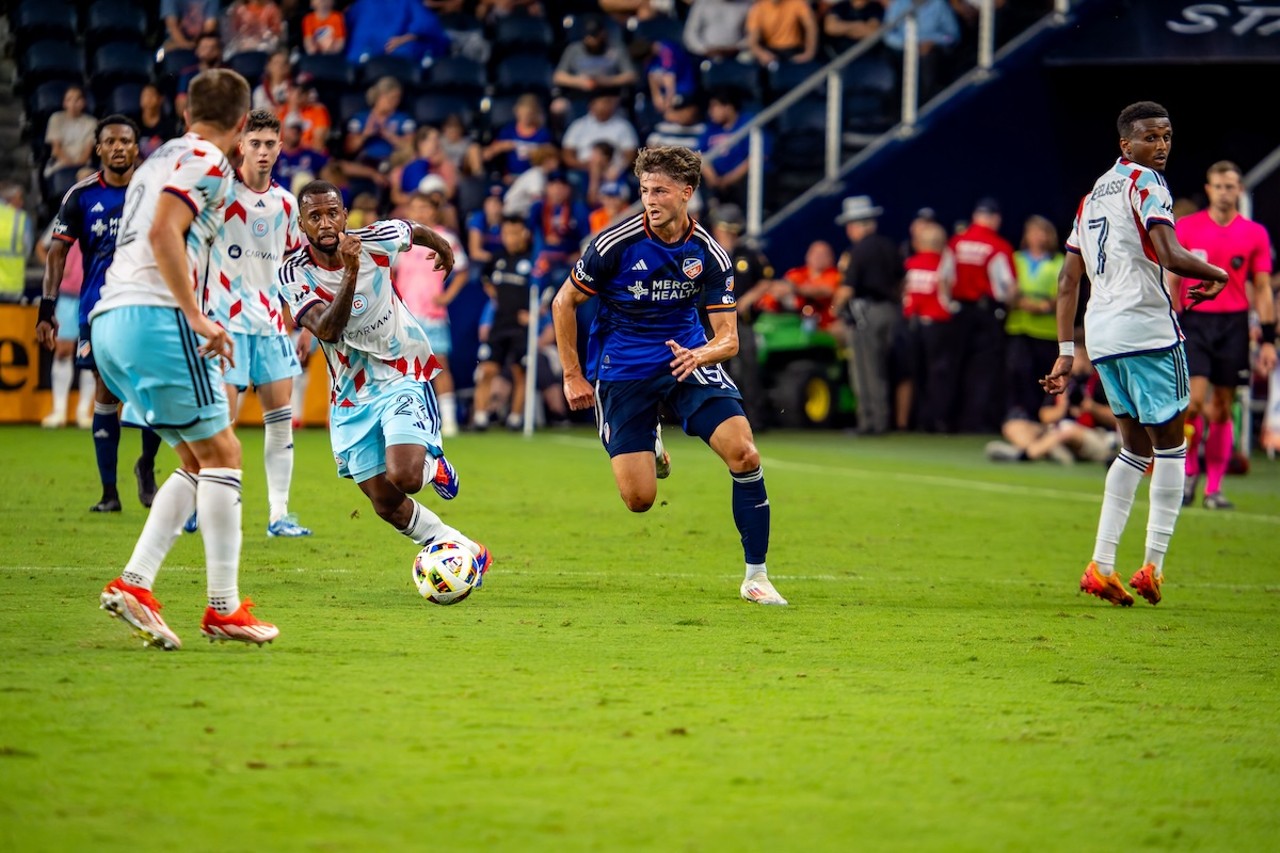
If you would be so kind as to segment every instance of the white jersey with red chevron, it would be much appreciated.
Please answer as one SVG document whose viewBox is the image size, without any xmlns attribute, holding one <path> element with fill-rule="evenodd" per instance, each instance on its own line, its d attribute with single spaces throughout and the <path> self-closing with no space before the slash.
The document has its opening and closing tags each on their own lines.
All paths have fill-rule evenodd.
<svg viewBox="0 0 1280 853">
<path fill-rule="evenodd" d="M 276 275 L 285 258 L 301 245 L 296 197 L 273 181 L 264 192 L 256 192 L 237 177 L 234 183 L 233 197 L 222 213 L 222 227 L 210 253 L 210 261 L 202 295 L 205 309 L 213 319 L 232 332 L 257 335 L 283 334 L 285 330 L 280 305 L 282 293 Z"/>
<path fill-rule="evenodd" d="M 337 343 L 320 342 L 330 372 L 332 406 L 348 407 L 377 398 L 384 390 L 406 382 L 427 382 L 441 371 L 426 334 L 393 288 L 390 272 L 397 255 L 411 246 L 412 229 L 409 223 L 401 220 L 384 220 L 349 233 L 362 241 L 362 249 L 351 314 Z M 277 275 L 295 318 L 302 319 L 307 312 L 328 307 L 340 289 L 345 272 L 341 266 L 327 267 L 318 261 L 310 246 L 287 258 Z"/>
<path fill-rule="evenodd" d="M 1092 191 L 1081 200 L 1066 248 L 1080 255 L 1092 287 L 1084 319 L 1087 351 L 1092 360 L 1170 349 L 1183 339 L 1164 279 L 1164 272 L 1150 237 L 1152 227 L 1173 227 L 1172 198 L 1161 173 L 1120 157 L 1111 169 L 1098 178 Z"/>
<path fill-rule="evenodd" d="M 194 215 L 186 236 L 187 257 L 193 290 L 204 280 L 210 248 L 222 224 L 222 210 L 230 200 L 233 175 L 232 168 L 221 150 L 195 133 L 188 133 L 165 143 L 138 168 L 131 181 L 126 195 L 113 261 L 106 274 L 101 299 L 90 314 L 91 318 L 113 308 L 130 305 L 177 307 L 178 303 L 159 272 L 149 238 L 159 200 L 164 193 L 172 194 L 188 206 Z"/>
</svg>

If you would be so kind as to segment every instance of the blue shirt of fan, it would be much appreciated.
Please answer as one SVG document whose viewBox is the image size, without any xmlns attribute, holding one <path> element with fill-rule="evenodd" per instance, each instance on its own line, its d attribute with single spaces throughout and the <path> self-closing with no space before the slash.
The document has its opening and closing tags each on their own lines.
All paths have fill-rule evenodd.
<svg viewBox="0 0 1280 853">
<path fill-rule="evenodd" d="M 468 235 L 473 231 L 481 231 L 481 243 L 484 250 L 496 257 L 502 255 L 505 251 L 501 237 L 502 220 L 492 224 L 488 222 L 483 210 L 475 210 L 467 217 L 466 228 Z"/>
<path fill-rule="evenodd" d="M 504 172 L 508 175 L 518 175 L 528 170 L 532 165 L 530 157 L 536 146 L 544 144 L 554 144 L 554 138 L 546 127 L 539 126 L 529 135 L 521 133 L 517 122 L 511 121 L 501 128 L 496 137 L 496 141 L 512 141 L 517 144 L 506 156 Z"/>
<path fill-rule="evenodd" d="M 66 195 L 54 221 L 53 237 L 69 244 L 79 241 L 82 253 L 84 274 L 79 304 L 79 324 L 88 324 L 88 314 L 99 300 L 107 269 L 112 262 L 127 186 L 114 187 L 105 183 L 99 172 L 75 185 Z"/>
<path fill-rule="evenodd" d="M 697 311 L 705 293 L 708 312 L 736 311 L 732 265 L 727 254 L 700 225 L 692 222 L 684 237 L 675 243 L 665 243 L 649 231 L 643 213 L 602 232 L 592 241 L 571 272 L 570 279 L 580 291 L 601 300 L 589 333 L 586 372 L 589 380 L 614 381 L 649 379 L 669 373 L 672 354 L 665 341 L 672 340 L 689 349 L 708 342 Z"/>
<path fill-rule="evenodd" d="M 304 148 L 300 148 L 294 151 L 281 150 L 272 173 L 273 179 L 283 187 L 288 188 L 292 186 L 295 176 L 300 173 L 307 173 L 314 177 L 319 175 L 320 171 L 329 163 L 329 157 L 326 153 Z"/>
</svg>

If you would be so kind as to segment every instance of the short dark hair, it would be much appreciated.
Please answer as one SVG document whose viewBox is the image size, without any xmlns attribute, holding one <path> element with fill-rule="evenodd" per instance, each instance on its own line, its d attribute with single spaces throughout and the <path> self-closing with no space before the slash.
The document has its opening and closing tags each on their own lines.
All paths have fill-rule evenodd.
<svg viewBox="0 0 1280 853">
<path fill-rule="evenodd" d="M 100 120 L 95 127 L 94 138 L 95 144 L 100 144 L 102 133 L 107 126 L 114 125 L 123 125 L 129 127 L 133 134 L 135 143 L 140 140 L 140 129 L 137 123 L 132 119 L 122 114 L 111 114 Z"/>
<path fill-rule="evenodd" d="M 699 154 L 687 148 L 676 146 L 642 148 L 637 155 L 634 168 L 635 176 L 640 177 L 645 173 L 661 174 L 697 189 L 700 182 L 702 161 Z"/>
<path fill-rule="evenodd" d="M 250 107 L 250 87 L 243 76 L 229 69 L 215 68 L 200 73 L 191 80 L 188 89 L 188 108 L 191 124 L 206 122 L 224 130 L 233 130 Z"/>
<path fill-rule="evenodd" d="M 265 109 L 255 109 L 250 112 L 244 128 L 244 133 L 248 133 L 261 130 L 272 130 L 279 132 L 281 128 L 281 122 L 275 113 Z"/>
<path fill-rule="evenodd" d="M 1152 101 L 1141 101 L 1129 105 L 1123 109 L 1117 120 L 1117 129 L 1121 138 L 1129 138 L 1134 131 L 1134 124 L 1138 121 L 1156 118 L 1169 118 L 1168 111 L 1161 105 Z"/>
<path fill-rule="evenodd" d="M 1232 161 L 1226 160 L 1222 160 L 1216 162 L 1209 167 L 1206 174 L 1206 179 L 1211 179 L 1213 175 L 1225 173 L 1234 173 L 1239 177 L 1243 178 L 1243 173 L 1240 167 Z"/>
<path fill-rule="evenodd" d="M 504 214 L 502 218 L 502 224 L 517 224 L 528 228 L 528 223 L 525 218 L 517 214 L 511 213 L 513 214 Z"/>
<path fill-rule="evenodd" d="M 339 188 L 330 182 L 322 180 L 312 180 L 303 186 L 300 190 L 297 195 L 298 202 L 300 207 L 305 204 L 308 197 L 332 194 L 337 196 L 341 202 L 342 198 L 342 194 Z"/>
</svg>

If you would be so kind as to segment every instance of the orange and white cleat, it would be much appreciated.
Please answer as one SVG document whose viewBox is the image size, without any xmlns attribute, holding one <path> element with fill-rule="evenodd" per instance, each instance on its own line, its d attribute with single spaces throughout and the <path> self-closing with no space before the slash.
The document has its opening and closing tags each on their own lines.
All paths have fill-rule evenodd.
<svg viewBox="0 0 1280 853">
<path fill-rule="evenodd" d="M 181 640 L 167 625 L 159 613 L 161 606 L 149 590 L 125 583 L 120 577 L 106 585 L 100 596 L 100 607 L 114 618 L 120 618 L 130 625 L 134 634 L 143 640 L 144 645 L 167 651 L 176 650 L 181 647 Z"/>
<path fill-rule="evenodd" d="M 212 642 L 216 640 L 225 641 L 230 640 L 260 645 L 273 641 L 280 633 L 275 625 L 260 621 L 249 612 L 255 606 L 252 601 L 246 598 L 234 613 L 224 616 L 211 607 L 206 609 L 201 624 L 200 632 Z"/>
<path fill-rule="evenodd" d="M 1157 573 L 1154 564 L 1148 563 L 1132 576 L 1129 582 L 1129 586 L 1153 606 L 1159 604 L 1162 599 L 1161 587 L 1162 583 L 1162 576 Z"/>
<path fill-rule="evenodd" d="M 1132 606 L 1134 599 L 1124 588 L 1118 577 L 1114 573 L 1110 575 L 1102 575 L 1098 569 L 1096 562 L 1090 562 L 1080 581 L 1080 591 L 1088 593 L 1118 606 Z"/>
</svg>

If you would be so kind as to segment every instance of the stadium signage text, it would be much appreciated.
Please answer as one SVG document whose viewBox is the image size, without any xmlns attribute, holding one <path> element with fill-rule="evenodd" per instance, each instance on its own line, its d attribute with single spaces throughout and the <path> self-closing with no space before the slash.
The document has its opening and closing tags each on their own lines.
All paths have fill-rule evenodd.
<svg viewBox="0 0 1280 853">
<path fill-rule="evenodd" d="M 1252 33 L 1262 36 L 1280 35 L 1280 6 L 1256 6 L 1236 3 L 1234 7 L 1219 3 L 1196 3 L 1183 7 L 1179 18 L 1167 19 L 1165 25 L 1170 31 L 1184 35 L 1201 35 L 1216 32 L 1221 27 L 1227 27 L 1234 36 L 1243 36 Z"/>
</svg>

